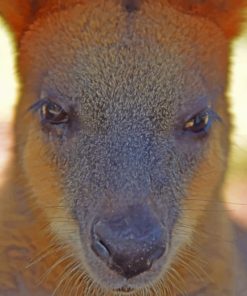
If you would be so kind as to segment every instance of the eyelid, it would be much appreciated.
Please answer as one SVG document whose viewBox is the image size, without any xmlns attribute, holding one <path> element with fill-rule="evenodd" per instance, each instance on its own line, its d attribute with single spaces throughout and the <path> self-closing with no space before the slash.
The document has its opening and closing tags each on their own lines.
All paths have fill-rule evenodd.
<svg viewBox="0 0 247 296">
<path fill-rule="evenodd" d="M 219 121 L 217 122 L 223 123 L 223 119 L 213 110 L 209 108 L 206 110 L 204 111 L 207 112 L 212 120 L 215 121 Z"/>
<path fill-rule="evenodd" d="M 223 119 L 213 110 L 209 107 L 206 108 L 192 115 L 188 116 L 186 120 L 184 121 L 187 122 L 188 122 L 194 119 L 194 117 L 201 114 L 206 113 L 209 115 L 210 119 L 214 121 L 218 121 L 222 123 L 223 123 Z"/>
<path fill-rule="evenodd" d="M 47 99 L 42 99 L 36 102 L 28 108 L 28 111 L 31 112 L 35 113 L 38 112 L 45 103 L 49 103 L 50 101 Z"/>
</svg>

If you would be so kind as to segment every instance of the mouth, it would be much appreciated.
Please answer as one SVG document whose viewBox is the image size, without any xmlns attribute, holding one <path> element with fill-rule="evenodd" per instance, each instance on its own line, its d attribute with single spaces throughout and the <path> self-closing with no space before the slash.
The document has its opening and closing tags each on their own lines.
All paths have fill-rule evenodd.
<svg viewBox="0 0 247 296">
<path fill-rule="evenodd" d="M 143 291 L 147 291 L 151 287 L 153 287 L 155 283 L 159 282 L 160 278 L 163 273 L 161 265 L 164 266 L 164 260 L 153 265 L 153 270 L 145 272 L 133 278 L 127 279 L 113 270 L 110 270 L 108 266 L 100 264 L 97 264 L 97 270 L 93 269 L 89 269 L 90 271 L 89 276 L 102 291 L 106 291 L 106 295 L 110 294 L 116 296 L 122 296 L 126 295 L 127 296 L 142 295 Z"/>
<path fill-rule="evenodd" d="M 135 289 L 128 286 L 123 286 L 123 287 L 116 289 L 112 290 L 117 293 L 121 293 L 125 294 L 125 293 L 127 294 L 132 293 L 136 290 Z"/>
<path fill-rule="evenodd" d="M 167 229 L 158 219 L 155 213 L 146 206 L 137 204 L 105 214 L 101 212 L 100 217 L 95 217 L 89 225 L 90 228 L 88 232 L 81 228 L 81 237 L 88 237 L 88 241 L 81 241 L 83 253 L 80 255 L 90 277 L 95 283 L 97 287 L 114 295 L 141 295 L 144 290 L 148 289 L 161 279 L 167 259 L 170 244 L 169 235 Z"/>
</svg>

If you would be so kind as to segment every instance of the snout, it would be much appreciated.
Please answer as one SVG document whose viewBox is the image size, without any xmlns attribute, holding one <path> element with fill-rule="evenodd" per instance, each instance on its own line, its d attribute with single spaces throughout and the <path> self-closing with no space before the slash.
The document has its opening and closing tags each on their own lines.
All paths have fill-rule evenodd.
<svg viewBox="0 0 247 296">
<path fill-rule="evenodd" d="M 96 219 L 92 226 L 91 246 L 96 255 L 111 269 L 128 279 L 136 276 L 150 269 L 153 263 L 163 255 L 166 249 L 166 235 L 164 229 L 154 214 L 146 207 L 140 205 L 138 206 L 132 206 L 123 211 L 119 211 L 109 216 L 106 216 Z"/>
</svg>

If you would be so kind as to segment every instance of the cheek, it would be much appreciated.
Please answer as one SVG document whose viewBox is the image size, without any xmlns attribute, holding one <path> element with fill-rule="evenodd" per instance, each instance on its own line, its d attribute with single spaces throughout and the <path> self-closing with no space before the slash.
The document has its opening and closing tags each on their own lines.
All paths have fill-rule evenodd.
<svg viewBox="0 0 247 296">
<path fill-rule="evenodd" d="M 65 201 L 63 190 L 63 185 L 59 171 L 54 161 L 55 157 L 51 157 L 51 153 L 49 150 L 48 144 L 44 143 L 40 137 L 38 136 L 33 137 L 32 134 L 38 135 L 37 131 L 36 133 L 29 133 L 28 139 L 25 147 L 23 157 L 24 169 L 33 195 L 32 200 L 35 206 L 44 213 L 47 218 L 48 223 L 54 234 L 60 238 L 63 242 L 78 241 L 79 229 L 71 214 L 68 206 Z"/>
<path fill-rule="evenodd" d="M 227 151 L 224 146 L 221 142 L 220 132 L 219 130 L 211 134 L 211 139 L 209 141 L 207 149 L 203 154 L 201 158 L 198 162 L 197 166 L 194 173 L 188 186 L 186 195 L 181 206 L 181 215 L 179 223 L 180 226 L 183 227 L 183 232 L 187 232 L 186 233 L 187 240 L 191 237 L 193 229 L 202 215 L 204 214 L 206 209 L 210 202 L 214 199 L 219 198 L 220 190 L 224 177 L 224 173 L 226 169 L 227 159 Z"/>
<path fill-rule="evenodd" d="M 58 208 L 62 200 L 63 193 L 62 192 L 62 185 L 59 179 L 59 173 L 54 164 L 52 160 L 51 154 L 49 150 L 48 144 L 44 143 L 36 131 L 30 131 L 28 137 L 25 147 L 23 156 L 24 169 L 28 179 L 30 185 L 34 194 L 35 201 L 39 206 L 45 210 L 49 211 L 49 208 L 53 207 Z"/>
<path fill-rule="evenodd" d="M 181 205 L 180 216 L 174 228 L 171 244 L 170 262 L 177 263 L 173 260 L 180 251 L 183 257 L 183 251 L 186 245 L 190 244 L 198 222 L 205 212 L 207 207 L 211 200 L 218 197 L 220 186 L 223 180 L 224 173 L 226 166 L 227 151 L 220 141 L 220 130 L 211 134 L 211 138 L 206 151 L 198 162 L 193 175 L 186 187 L 186 193 Z"/>
</svg>

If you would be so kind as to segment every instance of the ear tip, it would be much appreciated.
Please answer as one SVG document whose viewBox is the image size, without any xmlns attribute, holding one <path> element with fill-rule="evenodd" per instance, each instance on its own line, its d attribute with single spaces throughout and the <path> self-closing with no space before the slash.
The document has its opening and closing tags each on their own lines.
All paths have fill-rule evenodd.
<svg viewBox="0 0 247 296">
<path fill-rule="evenodd" d="M 14 33 L 17 38 L 22 32 L 25 28 L 30 19 L 30 15 L 32 11 L 29 0 L 22 0 L 2 1 L 0 0 L 0 15 L 11 29 Z"/>
<path fill-rule="evenodd" d="M 169 3 L 175 8 L 185 13 L 196 15 L 207 18 L 211 20 L 219 26 L 222 30 L 227 38 L 233 38 L 240 33 L 243 24 L 245 20 L 244 13 L 245 15 L 245 9 L 247 9 L 247 0 L 168 0 Z"/>
</svg>

